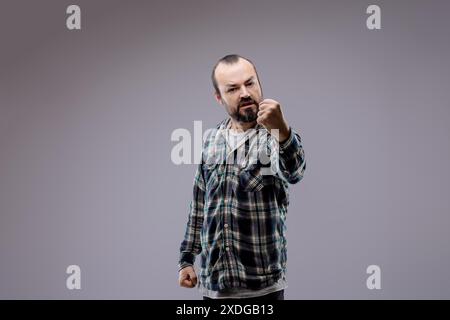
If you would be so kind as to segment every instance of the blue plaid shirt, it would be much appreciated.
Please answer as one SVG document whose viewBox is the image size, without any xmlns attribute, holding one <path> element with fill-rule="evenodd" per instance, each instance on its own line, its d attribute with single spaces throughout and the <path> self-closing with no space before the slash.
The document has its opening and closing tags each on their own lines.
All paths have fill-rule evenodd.
<svg viewBox="0 0 450 320">
<path fill-rule="evenodd" d="M 270 157 L 263 162 L 257 152 L 252 152 L 252 143 L 249 137 L 242 148 L 245 160 L 238 164 L 230 160 L 230 155 L 236 158 L 237 153 L 228 147 L 224 133 L 230 122 L 229 117 L 216 126 L 215 130 L 210 131 L 203 145 L 202 160 L 197 168 L 194 180 L 193 193 L 184 239 L 180 247 L 179 269 L 193 265 L 197 254 L 201 254 L 201 270 L 199 276 L 199 283 L 209 290 L 222 290 L 232 288 L 260 289 L 273 284 L 281 278 L 285 278 L 287 253 L 286 246 L 286 216 L 289 203 L 288 184 L 295 184 L 302 179 L 305 169 L 305 156 L 300 137 L 291 127 L 288 139 L 281 144 L 259 124 L 253 129 L 255 133 L 254 137 L 265 137 L 257 140 L 265 142 L 256 144 L 256 150 L 263 150 Z"/>
</svg>

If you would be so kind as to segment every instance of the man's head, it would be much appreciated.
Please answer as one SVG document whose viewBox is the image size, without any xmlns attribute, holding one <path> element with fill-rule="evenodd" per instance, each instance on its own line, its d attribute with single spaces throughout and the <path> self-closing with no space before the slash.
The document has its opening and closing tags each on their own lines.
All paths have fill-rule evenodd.
<svg viewBox="0 0 450 320">
<path fill-rule="evenodd" d="M 248 123 L 255 122 L 257 118 L 258 105 L 262 100 L 262 91 L 256 69 L 250 60 L 238 55 L 228 55 L 220 59 L 214 67 L 212 73 L 212 80 L 215 91 L 215 96 L 218 102 L 225 107 L 228 113 L 235 121 Z"/>
</svg>

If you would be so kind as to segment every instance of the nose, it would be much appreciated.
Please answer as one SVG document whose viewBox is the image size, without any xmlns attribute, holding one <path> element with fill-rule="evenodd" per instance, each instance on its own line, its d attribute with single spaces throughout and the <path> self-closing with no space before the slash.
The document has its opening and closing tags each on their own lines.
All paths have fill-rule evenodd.
<svg viewBox="0 0 450 320">
<path fill-rule="evenodd" d="M 243 86 L 242 87 L 242 88 L 240 92 L 240 98 L 248 98 L 250 95 L 245 85 Z"/>
</svg>

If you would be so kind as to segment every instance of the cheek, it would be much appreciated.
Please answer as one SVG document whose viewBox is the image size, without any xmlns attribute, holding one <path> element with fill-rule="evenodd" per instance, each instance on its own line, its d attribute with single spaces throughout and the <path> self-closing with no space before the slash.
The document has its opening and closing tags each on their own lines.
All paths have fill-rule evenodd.
<svg viewBox="0 0 450 320">
<path fill-rule="evenodd" d="M 227 104 L 231 110 L 237 110 L 238 108 L 238 102 L 240 102 L 236 99 L 228 99 Z"/>
<path fill-rule="evenodd" d="M 252 96 L 256 99 L 254 100 L 259 100 L 261 97 L 261 92 L 259 88 L 255 88 L 251 90 L 252 94 Z"/>
<path fill-rule="evenodd" d="M 238 106 L 237 108 L 238 102 L 233 99 L 226 99 L 228 100 L 223 99 L 223 103 L 227 110 L 231 112 L 236 112 L 238 108 Z"/>
</svg>

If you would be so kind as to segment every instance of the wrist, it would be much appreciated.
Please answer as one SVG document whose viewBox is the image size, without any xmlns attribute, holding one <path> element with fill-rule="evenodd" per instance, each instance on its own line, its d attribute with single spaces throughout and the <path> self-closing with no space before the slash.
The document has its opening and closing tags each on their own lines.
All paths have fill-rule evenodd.
<svg viewBox="0 0 450 320">
<path fill-rule="evenodd" d="M 288 126 L 282 130 L 279 131 L 279 143 L 282 144 L 286 142 L 289 138 L 291 133 L 291 130 L 289 126 Z"/>
</svg>

